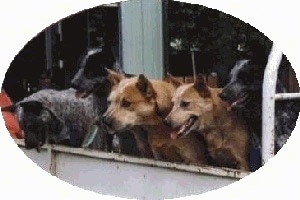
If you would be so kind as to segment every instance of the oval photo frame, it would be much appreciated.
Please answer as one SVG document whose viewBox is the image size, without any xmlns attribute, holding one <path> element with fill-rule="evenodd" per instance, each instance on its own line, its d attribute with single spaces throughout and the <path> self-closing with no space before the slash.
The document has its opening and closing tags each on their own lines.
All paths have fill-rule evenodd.
<svg viewBox="0 0 300 200">
<path fill-rule="evenodd" d="M 293 132 L 295 132 L 294 130 Z M 296 70 L 296 69 L 295 68 L 295 70 Z M 276 155 L 276 157 L 277 157 L 277 156 Z M 270 162 L 271 162 L 271 161 L 270 160 Z M 253 175 L 254 175 L 254 174 L 253 173 Z M 247 178 L 248 178 L 248 177 L 247 176 Z M 250 178 L 249 177 L 249 179 L 250 179 Z M 239 182 L 240 182 L 240 181 L 239 180 Z"/>
</svg>

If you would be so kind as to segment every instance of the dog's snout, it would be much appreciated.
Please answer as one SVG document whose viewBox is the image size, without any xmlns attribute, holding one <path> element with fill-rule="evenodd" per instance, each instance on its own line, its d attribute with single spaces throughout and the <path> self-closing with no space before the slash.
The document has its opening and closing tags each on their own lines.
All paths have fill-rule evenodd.
<svg viewBox="0 0 300 200">
<path fill-rule="evenodd" d="M 224 90 L 218 94 L 219 97 L 224 101 L 225 101 L 229 100 L 229 96 L 227 92 Z"/>
<path fill-rule="evenodd" d="M 223 93 L 225 92 L 221 92 L 217 95 L 223 100 L 227 99 L 226 98 L 225 94 Z"/>
<path fill-rule="evenodd" d="M 112 122 L 111 118 L 106 115 L 108 114 L 103 114 L 102 116 L 102 120 L 105 125 L 109 127 L 111 127 L 112 123 Z"/>
<path fill-rule="evenodd" d="M 72 81 L 71 83 L 71 87 L 75 89 L 79 89 L 79 81 Z"/>
<path fill-rule="evenodd" d="M 171 123 L 168 117 L 163 120 L 163 124 L 166 126 L 171 127 Z"/>
</svg>

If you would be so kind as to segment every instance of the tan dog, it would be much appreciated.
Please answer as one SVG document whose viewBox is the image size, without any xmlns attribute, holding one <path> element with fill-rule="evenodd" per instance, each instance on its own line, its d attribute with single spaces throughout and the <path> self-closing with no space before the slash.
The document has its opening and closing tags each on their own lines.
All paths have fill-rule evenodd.
<svg viewBox="0 0 300 200">
<path fill-rule="evenodd" d="M 196 83 L 188 84 L 184 84 L 178 81 L 170 75 L 169 76 L 168 80 L 178 87 L 172 99 L 174 105 L 171 112 L 169 114 L 165 119 L 166 123 L 175 129 L 171 134 L 172 138 L 184 138 L 194 131 L 199 132 L 204 137 L 207 144 L 208 152 L 215 165 L 222 167 L 228 167 L 242 170 L 249 171 L 248 154 L 249 136 L 245 124 L 239 119 L 237 117 L 234 112 L 227 111 L 227 105 L 218 96 L 221 90 L 220 88 L 211 88 L 207 86 L 202 76 L 198 77 Z"/>
<path fill-rule="evenodd" d="M 191 134 L 188 137 L 176 140 L 171 140 L 170 135 L 171 129 L 163 124 L 163 120 L 172 108 L 172 104 L 171 100 L 173 92 L 175 92 L 175 87 L 171 84 L 164 81 L 154 80 L 149 80 L 143 75 L 130 78 L 126 78 L 122 75 L 111 71 L 109 71 L 110 75 L 109 76 L 110 80 L 113 85 L 112 90 L 108 98 L 108 108 L 106 112 L 103 116 L 104 120 L 108 127 L 114 130 L 124 130 L 138 127 L 147 131 L 148 140 L 152 150 L 155 159 L 163 160 L 173 162 L 184 162 L 188 164 L 192 164 L 199 165 L 206 164 L 206 161 L 204 153 L 205 149 L 202 141 L 196 138 L 196 135 Z"/>
</svg>

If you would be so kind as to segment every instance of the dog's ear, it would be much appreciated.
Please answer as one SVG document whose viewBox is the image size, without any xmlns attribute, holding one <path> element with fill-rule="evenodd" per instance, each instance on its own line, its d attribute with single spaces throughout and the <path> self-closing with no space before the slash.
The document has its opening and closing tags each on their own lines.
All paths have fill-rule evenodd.
<svg viewBox="0 0 300 200">
<path fill-rule="evenodd" d="M 141 73 L 138 77 L 137 81 L 136 86 L 141 93 L 147 97 L 151 97 L 156 94 L 155 93 L 152 85 L 148 79 L 142 74 Z"/>
<path fill-rule="evenodd" d="M 166 77 L 164 78 L 164 82 L 165 81 L 172 84 L 175 88 L 177 88 L 183 84 L 184 84 L 183 82 L 176 78 L 172 75 L 169 73 L 167 73 Z"/>
<path fill-rule="evenodd" d="M 207 98 L 211 96 L 210 92 L 206 83 L 205 79 L 203 75 L 199 74 L 200 75 L 197 75 L 195 80 L 194 87 L 200 94 L 202 97 Z"/>
<path fill-rule="evenodd" d="M 121 80 L 125 78 L 125 75 L 122 73 L 116 72 L 110 69 L 106 68 L 104 69 L 106 70 L 108 74 L 107 77 L 110 82 L 112 85 L 113 86 L 117 85 Z"/>
</svg>

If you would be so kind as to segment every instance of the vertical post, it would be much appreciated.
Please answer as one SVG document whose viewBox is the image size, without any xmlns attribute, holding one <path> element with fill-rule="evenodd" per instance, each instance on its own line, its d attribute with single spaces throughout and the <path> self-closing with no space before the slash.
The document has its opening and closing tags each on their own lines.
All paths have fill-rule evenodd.
<svg viewBox="0 0 300 200">
<path fill-rule="evenodd" d="M 52 42 L 51 38 L 52 34 L 51 35 L 52 27 L 51 25 L 50 27 L 46 28 L 45 31 L 45 43 L 46 59 L 46 67 L 47 71 L 51 69 L 52 67 Z"/>
<path fill-rule="evenodd" d="M 164 76 L 164 41 L 163 18 L 163 0 L 131 0 L 129 1 L 122 1 L 120 5 L 121 7 L 121 34 L 122 52 L 122 67 L 126 73 L 138 74 L 141 73 L 145 74 L 151 78 L 162 79 Z"/>
<path fill-rule="evenodd" d="M 275 132 L 275 98 L 277 78 L 278 74 L 278 70 L 282 57 L 282 53 L 274 43 L 271 50 L 269 56 L 267 66 L 266 66 L 264 75 L 263 90 L 262 119 L 262 163 L 265 164 L 268 160 L 274 156 Z"/>
<path fill-rule="evenodd" d="M 49 169 L 50 173 L 52 176 L 56 176 L 56 153 L 57 152 L 53 151 L 52 146 L 48 144 L 47 151 L 48 152 L 48 156 L 50 163 Z"/>
<path fill-rule="evenodd" d="M 58 27 L 59 41 L 61 44 L 63 41 L 62 26 L 62 22 L 61 21 L 57 23 L 59 24 L 57 25 Z M 60 56 L 59 61 L 59 66 L 61 70 L 63 67 L 63 63 L 64 65 L 63 60 Z"/>
<path fill-rule="evenodd" d="M 90 11 L 88 10 L 86 11 L 87 13 L 86 21 L 87 25 L 87 29 L 86 27 L 87 35 L 87 48 L 90 48 L 90 30 L 89 32 L 90 24 Z"/>
<path fill-rule="evenodd" d="M 196 82 L 196 73 L 197 75 L 196 71 L 195 60 L 194 50 L 191 50 L 192 65 L 193 69 L 193 73 L 194 83 Z"/>
</svg>

